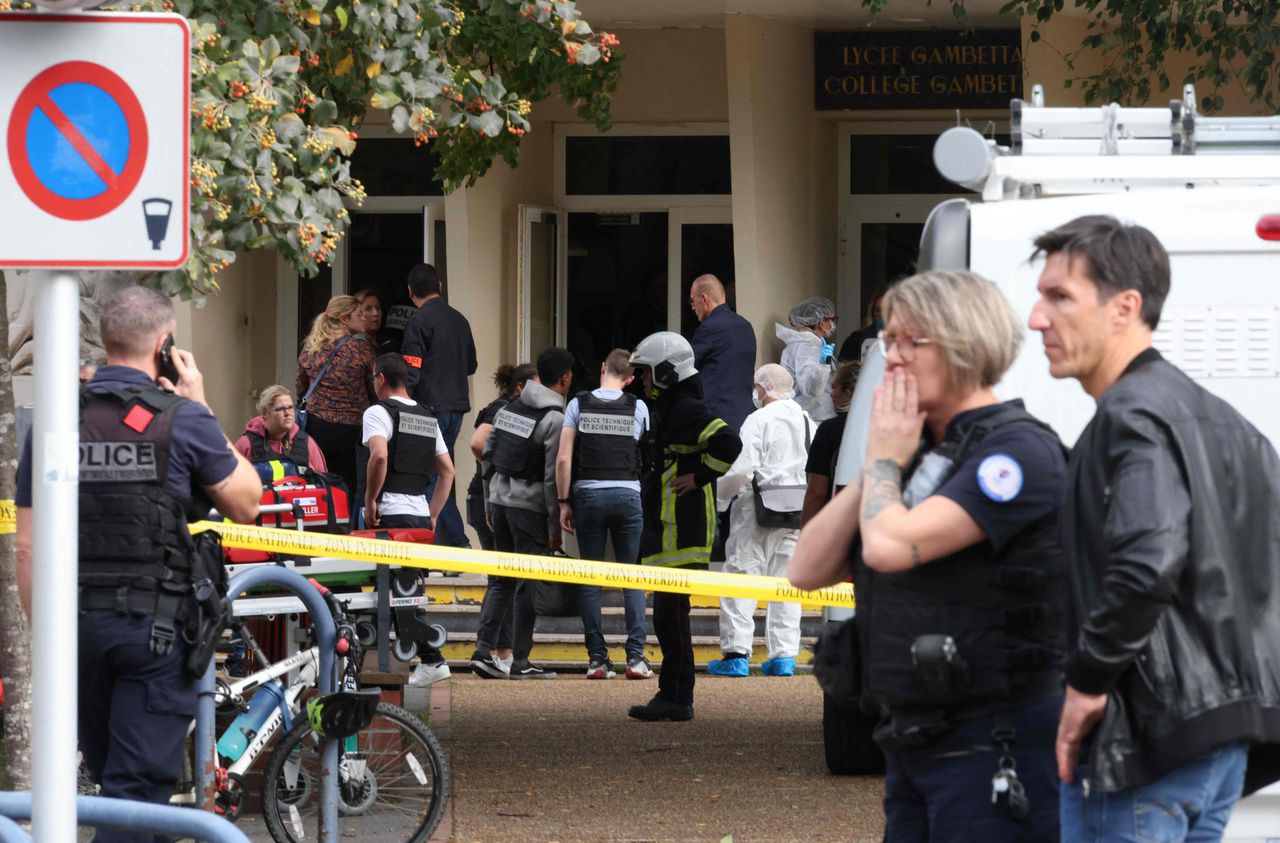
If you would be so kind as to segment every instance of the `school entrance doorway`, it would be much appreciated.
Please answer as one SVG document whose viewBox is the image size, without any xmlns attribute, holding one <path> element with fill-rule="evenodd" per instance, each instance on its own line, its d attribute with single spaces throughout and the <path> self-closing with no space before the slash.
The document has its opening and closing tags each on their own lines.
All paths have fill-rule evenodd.
<svg viewBox="0 0 1280 843">
<path fill-rule="evenodd" d="M 698 323 L 687 302 L 692 281 L 701 274 L 712 273 L 722 280 L 733 303 L 733 233 L 729 207 L 670 208 L 664 211 L 612 211 L 588 212 L 521 206 L 520 250 L 521 268 L 517 347 L 522 360 L 532 360 L 541 349 L 553 344 L 565 346 L 575 355 L 575 390 L 597 386 L 600 363 L 613 348 L 633 349 L 640 340 L 655 331 L 670 330 L 689 336 Z"/>
</svg>

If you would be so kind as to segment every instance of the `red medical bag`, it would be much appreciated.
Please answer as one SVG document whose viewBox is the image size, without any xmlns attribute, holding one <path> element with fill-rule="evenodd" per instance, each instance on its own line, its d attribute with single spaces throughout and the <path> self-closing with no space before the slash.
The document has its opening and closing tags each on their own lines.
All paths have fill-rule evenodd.
<svg viewBox="0 0 1280 843">
<path fill-rule="evenodd" d="M 310 473 L 306 477 L 292 476 L 285 477 L 264 488 L 260 502 L 263 506 L 283 504 L 295 504 L 293 511 L 260 513 L 256 525 L 276 528 L 297 529 L 296 511 L 301 508 L 303 530 L 331 533 L 348 533 L 350 525 L 350 512 L 347 490 L 337 475 Z M 240 564 L 270 561 L 273 557 L 269 552 L 227 547 L 223 549 L 228 564 Z"/>
</svg>

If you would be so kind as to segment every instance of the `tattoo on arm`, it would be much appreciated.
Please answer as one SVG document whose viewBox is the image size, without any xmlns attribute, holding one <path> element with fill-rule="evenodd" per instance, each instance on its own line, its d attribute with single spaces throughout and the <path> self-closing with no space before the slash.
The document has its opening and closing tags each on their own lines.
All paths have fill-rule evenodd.
<svg viewBox="0 0 1280 843">
<path fill-rule="evenodd" d="M 901 504 L 901 468 L 895 461 L 888 459 L 879 459 L 868 470 L 868 476 L 873 483 L 864 501 L 862 517 L 867 520 L 873 519 L 885 509 L 891 506 Z"/>
</svg>

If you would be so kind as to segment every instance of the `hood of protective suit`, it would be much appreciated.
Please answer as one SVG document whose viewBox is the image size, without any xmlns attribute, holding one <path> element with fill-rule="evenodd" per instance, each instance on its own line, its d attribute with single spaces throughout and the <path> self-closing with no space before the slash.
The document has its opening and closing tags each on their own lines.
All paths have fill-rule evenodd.
<svg viewBox="0 0 1280 843">
<path fill-rule="evenodd" d="M 820 348 L 823 341 L 821 337 L 811 331 L 797 329 L 775 322 L 775 329 L 776 337 L 788 345 L 799 343 L 811 344 Z"/>
</svg>

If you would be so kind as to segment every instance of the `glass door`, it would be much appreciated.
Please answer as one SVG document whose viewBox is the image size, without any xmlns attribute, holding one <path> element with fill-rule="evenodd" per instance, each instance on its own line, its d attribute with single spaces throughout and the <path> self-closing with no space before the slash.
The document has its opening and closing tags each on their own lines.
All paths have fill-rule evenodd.
<svg viewBox="0 0 1280 843">
<path fill-rule="evenodd" d="M 914 273 L 918 261 L 920 240 L 925 221 L 933 206 L 932 201 L 922 202 L 912 197 L 902 197 L 907 201 L 897 204 L 882 204 L 846 208 L 841 234 L 840 277 L 837 306 L 842 337 L 864 325 L 868 306 L 873 297 L 893 282 Z"/>
<path fill-rule="evenodd" d="M 446 279 L 444 198 L 400 197 L 369 197 L 359 210 L 350 210 L 350 224 L 335 253 L 331 264 L 322 266 L 315 277 L 302 278 L 281 258 L 277 263 L 277 367 L 281 383 L 292 383 L 298 350 L 315 317 L 323 311 L 332 296 L 371 289 L 378 294 L 384 314 L 395 304 L 407 303 L 406 280 L 409 269 L 421 262 L 430 262 L 439 270 L 442 280 Z"/>
<path fill-rule="evenodd" d="M 690 337 L 699 322 L 688 303 L 692 281 L 703 274 L 713 274 L 725 285 L 727 303 L 736 310 L 732 212 L 730 207 L 671 208 L 668 214 L 668 278 L 679 283 L 668 284 L 667 329 Z"/>
<path fill-rule="evenodd" d="M 564 302 L 567 225 L 566 213 L 557 209 L 520 205 L 518 246 L 519 266 L 517 308 L 517 355 L 520 362 L 532 361 L 538 352 L 552 345 L 564 344 Z"/>
</svg>

